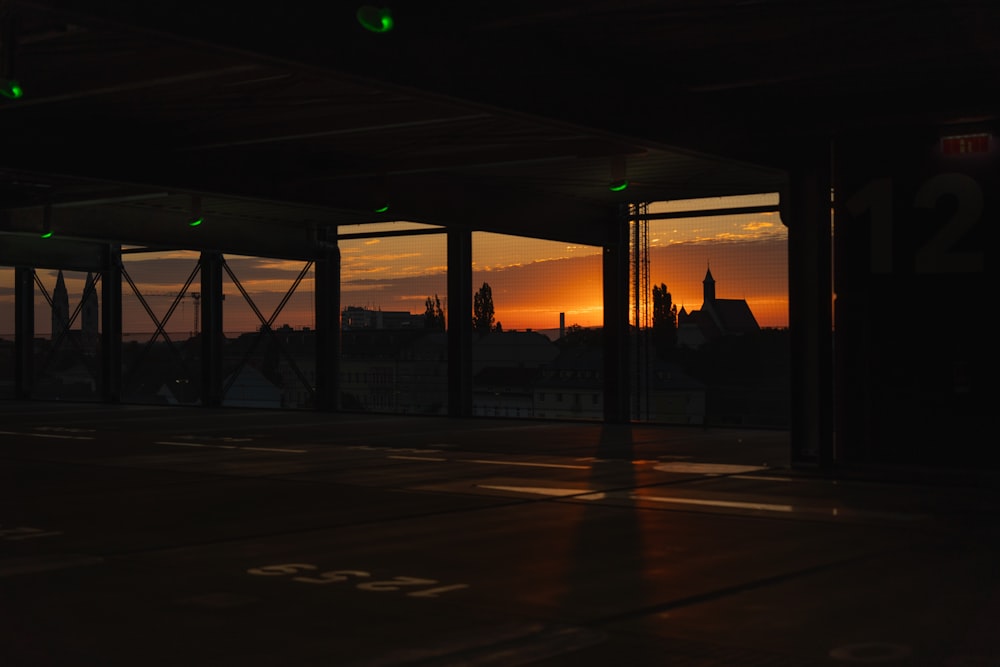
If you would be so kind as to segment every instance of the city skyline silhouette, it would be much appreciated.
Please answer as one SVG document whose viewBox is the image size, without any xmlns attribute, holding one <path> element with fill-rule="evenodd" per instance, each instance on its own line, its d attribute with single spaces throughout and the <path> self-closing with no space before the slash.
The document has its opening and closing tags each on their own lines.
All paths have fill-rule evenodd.
<svg viewBox="0 0 1000 667">
<path fill-rule="evenodd" d="M 745 298 L 762 328 L 788 327 L 787 234 L 776 213 L 751 214 L 650 221 L 650 274 L 652 284 L 665 283 L 677 307 L 696 308 L 702 303 L 702 279 L 709 264 L 732 298 Z M 601 326 L 603 322 L 600 248 L 481 232 L 473 234 L 473 285 L 489 282 L 493 288 L 497 319 L 508 329 L 557 329 L 562 312 L 568 325 Z M 377 237 L 339 241 L 342 262 L 341 303 L 376 310 L 421 313 L 427 296 L 439 295 L 447 312 L 447 281 L 444 234 L 412 237 Z M 162 318 L 199 260 L 195 250 L 127 254 L 124 264 L 153 313 Z M 302 261 L 232 255 L 225 259 L 262 312 L 271 314 L 304 266 Z M 314 327 L 313 278 L 309 271 L 285 305 L 274 326 Z M 122 289 L 124 333 L 140 335 L 157 328 L 127 284 Z M 774 202 L 773 195 L 660 202 L 650 206 L 651 213 L 718 206 L 721 199 L 729 206 Z M 254 330 L 261 324 L 243 297 L 228 299 L 223 310 L 225 331 L 235 333 Z M 194 332 L 195 303 L 183 297 L 165 328 L 172 333 Z M 0 319 L 13 326 L 13 270 L 0 268 L 0 311 L 11 315 Z M 66 270 L 65 279 L 71 294 L 83 294 L 85 274 Z M 37 275 L 50 292 L 58 271 L 38 268 Z M 50 323 L 36 311 L 36 333 L 51 332 Z M 403 222 L 379 225 L 378 229 L 427 227 Z M 238 296 L 238 289 L 225 277 L 225 293 Z"/>
</svg>

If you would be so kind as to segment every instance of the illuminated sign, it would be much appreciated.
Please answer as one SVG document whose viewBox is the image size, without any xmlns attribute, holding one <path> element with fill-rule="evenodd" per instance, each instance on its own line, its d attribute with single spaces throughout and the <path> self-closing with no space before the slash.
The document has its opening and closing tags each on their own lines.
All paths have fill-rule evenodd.
<svg viewBox="0 0 1000 667">
<path fill-rule="evenodd" d="M 980 134 L 973 134 L 943 137 L 941 140 L 941 151 L 945 155 L 980 154 L 989 152 L 991 143 L 991 135 L 984 133 Z"/>
</svg>

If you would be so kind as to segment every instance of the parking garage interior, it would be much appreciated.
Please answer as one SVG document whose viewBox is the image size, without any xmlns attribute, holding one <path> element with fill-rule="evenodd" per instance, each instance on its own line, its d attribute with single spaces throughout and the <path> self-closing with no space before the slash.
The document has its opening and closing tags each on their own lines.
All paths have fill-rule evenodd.
<svg viewBox="0 0 1000 667">
<path fill-rule="evenodd" d="M 981 630 L 996 622 L 995 456 L 987 434 L 988 316 L 995 252 L 985 233 L 998 208 L 997 106 L 1000 13 L 987 2 L 794 6 L 778 2 L 419 3 L 305 6 L 0 0 L 0 319 L 5 507 L 0 529 L 9 664 L 235 664 L 275 664 L 418 665 L 602 664 L 624 657 L 670 656 L 670 664 L 987 664 L 998 655 Z M 742 357 L 659 356 L 652 345 L 653 292 L 662 274 L 648 230 L 748 215 L 771 216 L 781 233 L 788 320 L 758 338 L 726 338 Z M 489 247 L 572 247 L 586 267 L 597 319 L 584 327 L 560 317 L 579 278 L 537 272 L 550 291 L 548 336 L 516 323 L 483 337 L 476 324 Z M 418 252 L 439 268 L 408 311 L 369 305 L 375 255 L 392 256 L 385 280 L 402 280 Z M 707 296 L 740 299 L 748 289 L 714 262 L 692 278 Z M 297 609 L 274 626 L 275 637 L 213 634 L 239 619 L 263 629 L 276 609 Z M 282 276 L 265 289 L 252 272 L 264 265 Z M 435 297 L 446 307 L 447 326 L 423 327 L 436 318 Z M 170 647 L 162 628 L 182 628 L 187 638 Z M 292 311 L 308 313 L 304 324 L 287 325 Z M 527 282 L 505 298 L 527 299 Z M 899 604 L 873 603 L 873 589 Z"/>
</svg>

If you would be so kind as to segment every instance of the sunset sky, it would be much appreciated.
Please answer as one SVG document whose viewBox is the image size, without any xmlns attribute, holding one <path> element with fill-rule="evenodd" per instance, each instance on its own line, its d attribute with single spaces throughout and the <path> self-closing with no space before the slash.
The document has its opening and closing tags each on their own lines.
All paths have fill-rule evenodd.
<svg viewBox="0 0 1000 667">
<path fill-rule="evenodd" d="M 717 298 L 745 299 L 762 327 L 788 326 L 787 233 L 776 212 L 650 221 L 650 283 L 665 284 L 677 306 L 696 311 L 702 304 L 702 281 L 709 266 L 715 279 Z M 497 319 L 505 329 L 557 330 L 561 312 L 567 325 L 600 326 L 602 322 L 602 272 L 600 248 L 478 232 L 473 234 L 473 291 L 486 282 L 491 286 Z M 446 241 L 443 235 L 341 239 L 342 273 L 342 305 L 422 314 L 426 297 L 438 294 L 447 311 Z M 158 318 L 163 317 L 198 261 L 198 252 L 179 251 L 125 255 L 125 267 Z M 226 262 L 267 320 L 305 266 L 304 262 L 227 255 Z M 228 275 L 224 275 L 224 328 L 227 334 L 256 330 L 261 322 Z M 311 269 L 272 325 L 313 326 L 313 274 Z M 650 204 L 650 212 L 777 204 L 776 194 Z M 126 335 L 155 331 L 155 325 L 123 281 L 124 327 Z M 8 338 L 13 330 L 13 269 L 0 269 L 0 334 Z M 181 300 L 165 329 L 184 336 L 194 328 L 197 303 L 190 297 Z M 66 272 L 71 309 L 75 307 L 83 290 L 85 274 Z M 49 313 L 40 294 L 36 301 L 36 332 L 46 335 L 50 328 Z M 55 285 L 55 271 L 38 270 L 50 295 Z M 391 222 L 378 228 L 404 228 L 413 224 Z M 196 278 L 189 291 L 198 291 L 201 285 Z"/>
<path fill-rule="evenodd" d="M 718 298 L 746 299 L 762 327 L 786 327 L 788 323 L 787 232 L 776 212 L 714 217 L 697 217 L 649 222 L 651 284 L 666 284 L 675 304 L 693 311 L 701 307 L 705 272 L 711 266 Z M 601 248 L 485 233 L 473 233 L 473 290 L 489 282 L 498 320 L 505 329 L 556 329 L 562 312 L 568 325 L 599 326 L 603 323 Z M 439 294 L 446 306 L 445 239 L 436 237 L 393 237 L 377 239 L 342 241 L 343 304 L 420 313 L 427 295 Z M 777 204 L 777 195 L 651 203 L 650 213 L 673 211 Z"/>
</svg>

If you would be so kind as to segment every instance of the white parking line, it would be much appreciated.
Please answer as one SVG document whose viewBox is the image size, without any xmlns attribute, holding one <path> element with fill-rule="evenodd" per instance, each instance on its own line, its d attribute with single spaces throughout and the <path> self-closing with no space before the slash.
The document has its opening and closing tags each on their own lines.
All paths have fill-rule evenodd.
<svg viewBox="0 0 1000 667">
<path fill-rule="evenodd" d="M 615 501 L 647 501 L 657 503 L 769 512 L 807 516 L 819 516 L 834 517 L 838 520 L 865 519 L 877 519 L 893 521 L 914 521 L 926 518 L 926 515 L 898 512 L 845 508 L 834 506 L 799 506 L 785 504 L 674 496 L 663 496 L 639 494 L 625 491 L 613 491 L 607 492 L 565 487 L 554 487 L 510 485 L 476 485 L 483 489 L 528 494 L 573 500 L 596 501 L 600 500 Z"/>
<path fill-rule="evenodd" d="M 777 512 L 795 512 L 796 508 L 793 505 L 719 500 L 711 499 L 676 497 L 666 497 L 647 495 L 631 494 L 630 499 L 635 500 L 644 500 L 665 503 L 682 504 L 717 507 L 744 509 Z"/>
<path fill-rule="evenodd" d="M 241 446 L 236 449 L 244 450 L 289 453 L 307 453 L 309 450 L 301 449 L 277 448 Z"/>
<path fill-rule="evenodd" d="M 799 481 L 810 481 L 815 482 L 815 479 L 803 478 L 798 479 L 790 477 L 785 477 L 761 475 L 732 475 L 730 479 L 741 479 L 746 480 L 767 481 L 786 482 Z"/>
<path fill-rule="evenodd" d="M 465 459 L 461 462 L 495 465 L 502 465 L 532 467 L 553 468 L 588 470 L 591 466 L 560 464 L 538 463 L 530 462 L 508 461 L 473 459 Z"/>
<path fill-rule="evenodd" d="M 838 506 L 798 506 L 783 504 L 706 499 L 700 498 L 668 497 L 633 494 L 629 497 L 634 500 L 646 500 L 655 502 L 753 510 L 772 512 L 792 513 L 802 515 L 815 515 L 835 517 L 849 520 L 853 518 L 860 519 L 877 519 L 895 521 L 914 521 L 925 519 L 926 515 L 914 513 L 859 509 L 853 508 L 842 508 Z"/>
<path fill-rule="evenodd" d="M 579 496 L 585 499 L 600 499 L 595 496 L 604 494 L 597 494 L 585 489 L 578 489 L 559 487 L 536 487 L 503 485 L 476 485 L 484 489 L 525 493 L 555 497 Z"/>
<path fill-rule="evenodd" d="M 35 433 L 27 432 L 5 431 L 0 431 L 0 434 L 7 435 L 26 436 L 40 438 L 60 439 L 83 440 L 94 440 L 94 436 L 85 436 L 65 435 L 50 433 Z"/>
<path fill-rule="evenodd" d="M 445 462 L 449 460 L 447 458 L 435 457 L 408 456 L 400 455 L 389 455 L 385 458 L 393 459 L 414 460 L 424 461 L 439 462 Z"/>
<path fill-rule="evenodd" d="M 163 445 L 189 447 L 222 449 L 233 450 L 274 452 L 283 453 L 307 453 L 309 450 L 301 449 L 278 448 L 226 445 L 165 441 L 157 441 L 155 444 Z"/>
<path fill-rule="evenodd" d="M 233 445 L 213 445 L 194 443 L 178 442 L 162 441 L 158 441 L 154 444 L 186 447 L 207 448 L 230 449 L 237 449 L 237 446 Z"/>
<path fill-rule="evenodd" d="M 689 474 L 722 475 L 742 474 L 756 472 L 767 469 L 767 466 L 742 465 L 696 462 L 677 462 L 661 462 L 653 468 L 661 472 Z"/>
</svg>

